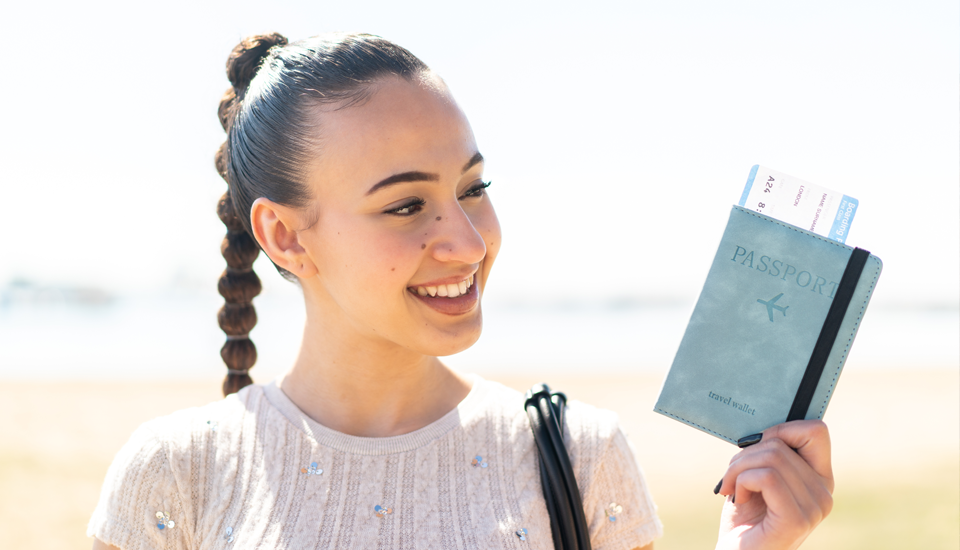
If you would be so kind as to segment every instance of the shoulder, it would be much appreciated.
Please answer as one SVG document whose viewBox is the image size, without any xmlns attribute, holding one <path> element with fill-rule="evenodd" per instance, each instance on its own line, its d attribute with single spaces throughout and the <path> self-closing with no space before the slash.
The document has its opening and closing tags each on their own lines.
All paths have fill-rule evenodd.
<svg viewBox="0 0 960 550">
<path fill-rule="evenodd" d="M 569 400 L 565 414 L 565 440 L 569 446 L 606 447 L 612 442 L 620 430 L 618 415 L 614 412 L 575 400 Z M 529 422 L 524 408 L 525 398 L 524 393 L 494 381 L 487 380 L 476 377 L 484 414 L 496 414 L 511 420 L 511 424 L 521 427 L 529 431 Z"/>
<path fill-rule="evenodd" d="M 615 412 L 576 400 L 571 400 L 567 402 L 564 439 L 584 497 L 591 494 L 601 475 L 601 467 L 610 465 L 610 459 L 617 456 L 632 459 L 633 455 L 624 435 L 620 428 L 619 417 Z"/>
<path fill-rule="evenodd" d="M 147 421 L 137 428 L 115 456 L 104 480 L 99 501 L 88 526 L 88 534 L 106 543 L 123 548 L 146 548 L 169 545 L 172 537 L 182 543 L 193 517 L 191 501 L 196 490 L 198 470 L 209 467 L 205 460 L 208 455 L 215 457 L 217 449 L 231 446 L 255 409 L 263 388 L 251 387 L 221 400 L 202 406 L 185 409 Z"/>
<path fill-rule="evenodd" d="M 618 416 L 615 412 L 596 407 L 576 400 L 569 400 L 565 412 L 564 440 L 572 462 L 580 479 L 584 481 L 591 479 L 604 454 L 617 447 L 621 439 L 626 444 L 620 429 Z M 476 419 L 490 424 L 499 439 L 508 439 L 516 444 L 533 446 L 534 442 L 528 418 L 524 407 L 525 394 L 497 382 L 477 377 L 477 406 L 474 414 L 468 414 L 467 419 Z"/>
<path fill-rule="evenodd" d="M 572 443 L 576 446 L 583 447 L 577 451 L 591 456 L 601 454 L 610 447 L 621 433 L 618 414 L 613 411 L 601 408 L 576 400 L 572 400 L 567 403 L 566 418 L 566 427 Z"/>
<path fill-rule="evenodd" d="M 565 412 L 564 440 L 581 494 L 585 512 L 590 528 L 593 547 L 599 549 L 644 547 L 662 534 L 662 526 L 656 514 L 656 508 L 641 470 L 635 459 L 634 452 L 621 428 L 618 415 L 614 412 L 575 400 L 569 400 Z M 500 424 L 510 432 L 497 434 L 501 437 L 508 436 L 514 444 L 531 448 L 531 456 L 536 456 L 531 429 L 524 407 L 525 396 L 521 392 L 490 381 L 483 381 L 488 414 L 501 416 Z"/>
<path fill-rule="evenodd" d="M 216 459 L 218 449 L 237 448 L 243 435 L 257 429 L 259 417 L 267 416 L 266 411 L 263 387 L 259 385 L 252 385 L 222 399 L 202 406 L 187 408 L 144 422 L 133 434 L 117 455 L 111 468 L 128 470 L 128 476 L 141 471 L 148 462 L 165 465 L 162 469 L 178 486 L 185 487 L 190 484 L 200 463 L 195 459 L 200 455 L 206 456 L 210 450 L 214 450 L 212 458 Z"/>
<path fill-rule="evenodd" d="M 145 422 L 135 431 L 130 443 L 141 440 L 151 440 L 160 442 L 169 449 L 176 449 L 186 447 L 199 436 L 239 427 L 245 416 L 255 410 L 257 401 L 263 396 L 263 388 L 259 385 L 252 385 L 222 399 L 202 406 L 187 408 Z"/>
</svg>

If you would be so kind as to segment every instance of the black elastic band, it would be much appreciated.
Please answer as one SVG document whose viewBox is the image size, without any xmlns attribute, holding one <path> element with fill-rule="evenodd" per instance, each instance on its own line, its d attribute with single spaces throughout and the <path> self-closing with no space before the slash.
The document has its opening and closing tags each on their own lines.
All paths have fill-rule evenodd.
<svg viewBox="0 0 960 550">
<path fill-rule="evenodd" d="M 837 288 L 835 296 L 826 317 L 788 415 L 787 421 L 798 420 L 805 418 L 829 356 L 835 342 L 845 315 L 870 253 L 864 249 L 854 248 Z"/>
</svg>

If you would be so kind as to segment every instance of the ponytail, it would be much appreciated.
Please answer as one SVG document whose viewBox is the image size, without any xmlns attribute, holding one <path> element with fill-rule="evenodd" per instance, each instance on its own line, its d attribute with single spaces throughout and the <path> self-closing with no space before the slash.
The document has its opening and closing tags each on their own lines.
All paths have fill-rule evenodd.
<svg viewBox="0 0 960 550">
<path fill-rule="evenodd" d="M 217 214 L 228 230 L 220 247 L 227 266 L 218 280 L 218 291 L 226 301 L 218 313 L 219 326 L 228 337 L 219 354 L 229 370 L 222 387 L 225 396 L 253 383 L 248 371 L 256 362 L 258 350 L 248 335 L 258 320 L 252 301 L 262 290 L 261 281 L 254 271 L 253 264 L 259 254 L 259 247 L 238 215 L 231 191 L 233 187 L 229 171 L 229 141 L 222 144 L 215 156 L 216 169 L 228 185 L 228 190 L 220 199 L 217 206 Z M 249 37 L 232 50 L 227 62 L 227 74 L 232 86 L 226 92 L 220 102 L 218 114 L 222 126 L 228 134 L 236 114 L 237 108 L 266 53 L 272 46 L 286 44 L 286 39 L 277 34 Z"/>
<path fill-rule="evenodd" d="M 233 49 L 227 61 L 227 77 L 232 85 L 222 97 L 218 110 L 220 122 L 227 134 L 227 140 L 215 154 L 216 168 L 228 185 L 228 190 L 218 202 L 217 213 L 228 230 L 220 248 L 228 267 L 220 276 L 218 290 L 226 301 L 218 315 L 219 325 L 228 337 L 220 353 L 229 370 L 222 389 L 226 396 L 252 383 L 248 370 L 256 363 L 257 351 L 248 335 L 258 321 L 252 301 L 261 291 L 261 282 L 252 269 L 260 248 L 252 236 L 250 213 L 253 202 L 262 196 L 285 206 L 302 207 L 310 203 L 311 197 L 302 171 L 320 152 L 321 144 L 317 138 L 316 107 L 324 104 L 351 105 L 365 97 L 370 85 L 383 76 L 394 75 L 412 81 L 428 73 L 428 67 L 410 52 L 383 38 L 366 34 L 337 34 L 314 37 L 288 45 L 284 36 L 274 33 L 247 37 Z M 276 266 L 282 277 L 296 281 L 295 275 Z"/>
</svg>

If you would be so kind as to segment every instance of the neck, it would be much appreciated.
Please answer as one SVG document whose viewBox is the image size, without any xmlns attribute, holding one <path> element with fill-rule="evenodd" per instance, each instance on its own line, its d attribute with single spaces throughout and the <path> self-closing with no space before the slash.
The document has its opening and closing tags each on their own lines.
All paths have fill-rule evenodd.
<svg viewBox="0 0 960 550">
<path fill-rule="evenodd" d="M 448 368 L 438 358 L 415 353 L 392 342 L 351 332 L 346 323 L 329 320 L 330 316 L 312 310 L 308 299 L 307 319 L 299 355 L 291 370 L 281 379 L 280 388 L 307 415 L 322 425 L 345 434 L 366 437 L 386 437 L 412 432 L 437 420 L 456 407 L 470 391 L 470 382 Z"/>
</svg>

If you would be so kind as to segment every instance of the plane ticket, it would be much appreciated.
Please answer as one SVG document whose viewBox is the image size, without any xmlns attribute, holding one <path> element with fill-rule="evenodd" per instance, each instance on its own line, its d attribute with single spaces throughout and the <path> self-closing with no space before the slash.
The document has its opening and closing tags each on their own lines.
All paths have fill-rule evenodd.
<svg viewBox="0 0 960 550">
<path fill-rule="evenodd" d="M 742 206 L 841 243 L 845 242 L 851 224 L 859 204 L 857 199 L 810 183 L 756 164 L 752 168 L 738 204 Z"/>
</svg>

